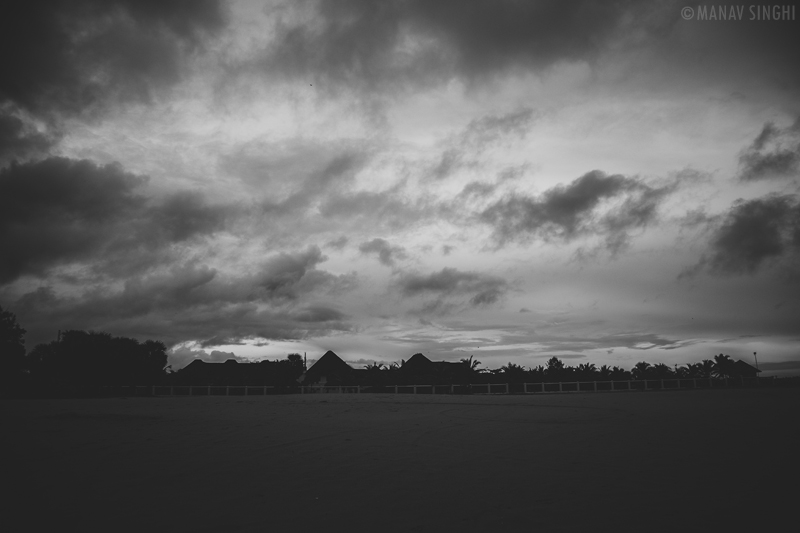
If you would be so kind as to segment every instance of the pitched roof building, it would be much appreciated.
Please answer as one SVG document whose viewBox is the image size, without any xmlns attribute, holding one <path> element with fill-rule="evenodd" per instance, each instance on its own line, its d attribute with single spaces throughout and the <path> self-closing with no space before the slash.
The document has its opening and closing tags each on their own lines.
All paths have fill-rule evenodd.
<svg viewBox="0 0 800 533">
<path fill-rule="evenodd" d="M 749 364 L 741 360 L 737 360 L 733 365 L 733 372 L 736 377 L 758 377 L 758 375 L 761 371 Z"/>
<path fill-rule="evenodd" d="M 432 361 L 420 352 L 413 355 L 410 359 L 404 362 L 400 369 L 407 381 L 419 384 L 441 384 L 465 382 L 469 375 L 469 369 L 463 362 Z"/>
<path fill-rule="evenodd" d="M 194 385 L 230 386 L 254 385 L 283 386 L 291 386 L 296 384 L 295 380 L 302 370 L 302 361 L 291 361 L 287 360 L 279 361 L 241 362 L 234 359 L 229 359 L 223 362 L 208 362 L 196 359 L 176 373 L 175 382 L 179 384 Z"/>
<path fill-rule="evenodd" d="M 313 384 L 326 385 L 342 385 L 355 383 L 356 370 L 351 367 L 334 352 L 329 350 L 306 371 L 299 377 L 298 382 L 302 385 L 309 385 Z"/>
</svg>

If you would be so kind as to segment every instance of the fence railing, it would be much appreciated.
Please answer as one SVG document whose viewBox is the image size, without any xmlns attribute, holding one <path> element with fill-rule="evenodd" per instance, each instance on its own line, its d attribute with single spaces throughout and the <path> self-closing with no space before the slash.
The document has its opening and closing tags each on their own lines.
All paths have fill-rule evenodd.
<svg viewBox="0 0 800 533">
<path fill-rule="evenodd" d="M 258 396 L 293 393 L 298 391 L 298 387 L 272 386 L 216 385 L 159 385 L 137 386 L 116 386 L 101 386 L 101 393 L 105 395 L 158 396 Z"/>
<path fill-rule="evenodd" d="M 692 389 L 703 388 L 738 387 L 752 387 L 772 383 L 771 379 L 763 379 L 756 377 L 740 377 L 736 378 L 680 378 L 629 380 L 585 381 L 544 383 L 523 383 L 523 393 L 591 392 L 631 391 Z"/>
<path fill-rule="evenodd" d="M 636 380 L 582 381 L 531 383 L 507 383 L 384 385 L 297 386 L 191 385 L 111 386 L 102 387 L 101 394 L 109 396 L 262 396 L 280 394 L 344 394 L 376 393 L 399 394 L 537 394 L 671 390 L 712 388 L 768 386 L 773 384 L 774 379 L 753 377 L 734 378 L 679 378 Z"/>
</svg>

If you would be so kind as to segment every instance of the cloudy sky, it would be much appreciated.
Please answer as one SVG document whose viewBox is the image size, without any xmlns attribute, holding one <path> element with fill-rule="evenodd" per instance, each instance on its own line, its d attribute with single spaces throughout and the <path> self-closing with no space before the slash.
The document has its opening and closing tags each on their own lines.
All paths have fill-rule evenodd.
<svg viewBox="0 0 800 533">
<path fill-rule="evenodd" d="M 351 363 L 400 361 L 419 351 L 438 361 L 475 355 L 488 368 L 512 362 L 535 367 L 554 355 L 573 363 L 630 367 L 638 361 L 683 365 L 723 353 L 782 372 L 800 372 L 800 83 L 800 20 L 731 20 L 685 20 L 680 9 L 698 2 L 445 0 L 282 2 L 97 1 L 4 3 L 0 13 L 0 299 L 27 330 L 27 348 L 55 339 L 58 329 L 91 329 L 167 343 L 176 369 L 197 356 L 207 360 L 277 358 L 304 351 L 311 360 L 331 348 Z"/>
</svg>

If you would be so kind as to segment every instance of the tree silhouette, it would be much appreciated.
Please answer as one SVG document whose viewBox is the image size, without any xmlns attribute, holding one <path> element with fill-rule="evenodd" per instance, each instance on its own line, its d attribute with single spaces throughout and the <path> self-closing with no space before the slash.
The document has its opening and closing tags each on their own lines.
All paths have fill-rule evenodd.
<svg viewBox="0 0 800 533">
<path fill-rule="evenodd" d="M 367 384 L 374 386 L 379 386 L 384 384 L 388 377 L 388 368 L 382 363 L 378 362 L 374 362 L 365 366 Z"/>
<path fill-rule="evenodd" d="M 149 340 L 142 343 L 134 339 L 123 337 L 113 337 L 107 333 L 70 330 L 62 333 L 60 340 L 36 346 L 28 356 L 27 362 L 33 377 L 43 384 L 84 390 L 88 387 L 96 387 L 100 385 L 148 385 L 158 383 L 164 375 L 167 362 L 166 346 L 158 341 Z"/>
<path fill-rule="evenodd" d="M 304 367 L 304 361 L 302 356 L 298 353 L 289 353 L 286 359 L 288 366 L 296 370 L 300 370 L 302 374 Z"/>
<path fill-rule="evenodd" d="M 537 367 L 529 369 L 528 373 L 531 378 L 531 382 L 544 382 L 546 374 L 546 368 L 542 365 L 538 365 Z"/>
<path fill-rule="evenodd" d="M 715 366 L 714 361 L 706 359 L 699 362 L 699 371 L 701 375 L 698 377 L 707 378 L 711 378 L 714 374 L 714 368 Z"/>
<path fill-rule="evenodd" d="M 281 385 L 291 385 L 296 384 L 297 380 L 304 372 L 304 365 L 302 356 L 297 353 L 290 353 L 285 360 L 277 361 L 277 383 Z"/>
<path fill-rule="evenodd" d="M 5 382 L 14 381 L 21 377 L 25 362 L 25 357 L 24 336 L 26 332 L 18 323 L 15 314 L 5 310 L 0 305 L 0 380 Z"/>
<path fill-rule="evenodd" d="M 463 358 L 459 361 L 466 366 L 470 374 L 475 373 L 479 371 L 477 367 L 482 364 L 480 361 L 473 359 L 473 355 L 470 355 L 469 358 Z"/>
<path fill-rule="evenodd" d="M 611 380 L 628 380 L 632 378 L 631 372 L 615 365 L 611 370 Z"/>
<path fill-rule="evenodd" d="M 580 381 L 591 381 L 595 379 L 597 372 L 596 366 L 592 363 L 582 363 L 576 368 L 577 378 Z"/>
<path fill-rule="evenodd" d="M 560 381 L 564 378 L 566 371 L 564 363 L 556 357 L 551 357 L 546 364 L 546 368 L 545 373 L 548 380 L 553 381 Z"/>
<path fill-rule="evenodd" d="M 658 363 L 651 367 L 649 374 L 653 379 L 669 379 L 674 377 L 674 370 L 667 365 L 663 363 Z"/>
<path fill-rule="evenodd" d="M 732 377 L 735 371 L 734 362 L 728 355 L 719 354 L 719 355 L 714 356 L 714 363 L 713 372 L 716 377 L 723 378 Z"/>
<path fill-rule="evenodd" d="M 144 356 L 142 367 L 146 373 L 146 382 L 151 382 L 166 373 L 167 369 L 167 361 L 168 361 L 166 345 L 162 341 L 146 340 L 142 345 L 142 349 Z"/>
<path fill-rule="evenodd" d="M 508 364 L 500 368 L 500 373 L 508 382 L 513 383 L 521 383 L 525 381 L 526 371 L 524 367 L 509 362 Z"/>
<path fill-rule="evenodd" d="M 651 365 L 648 363 L 643 361 L 635 364 L 631 372 L 634 380 L 643 380 L 648 378 L 650 373 Z"/>
</svg>

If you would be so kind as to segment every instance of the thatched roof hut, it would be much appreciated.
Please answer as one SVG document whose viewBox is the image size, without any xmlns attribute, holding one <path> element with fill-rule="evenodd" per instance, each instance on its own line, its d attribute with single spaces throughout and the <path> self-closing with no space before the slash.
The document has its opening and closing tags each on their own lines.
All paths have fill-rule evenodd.
<svg viewBox="0 0 800 533">
<path fill-rule="evenodd" d="M 329 350 L 297 380 L 303 385 L 315 384 L 336 385 L 348 384 L 352 382 L 356 371 L 351 367 L 334 352 Z"/>
</svg>

